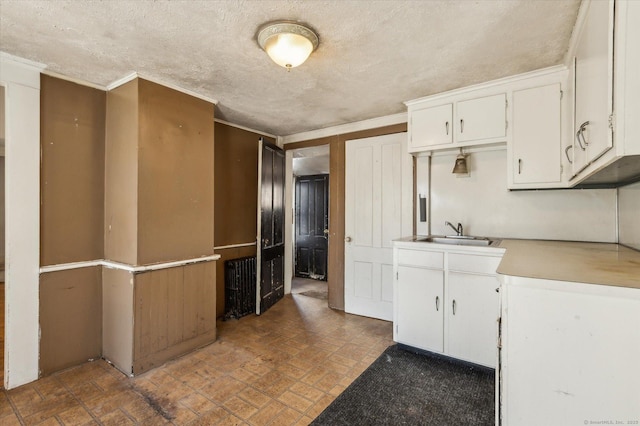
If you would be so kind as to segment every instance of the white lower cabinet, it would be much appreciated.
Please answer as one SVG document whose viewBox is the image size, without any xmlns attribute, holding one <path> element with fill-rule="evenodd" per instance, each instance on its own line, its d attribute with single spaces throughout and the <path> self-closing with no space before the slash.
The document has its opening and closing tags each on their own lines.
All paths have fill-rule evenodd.
<svg viewBox="0 0 640 426">
<path fill-rule="evenodd" d="M 499 297 L 496 290 L 499 286 L 499 282 L 495 276 L 485 276 L 454 272 L 449 271 L 448 276 L 448 326 L 447 330 L 448 354 L 453 357 L 488 366 L 495 367 L 497 355 L 496 339 L 497 333 L 497 320 L 499 313 Z"/>
<path fill-rule="evenodd" d="M 397 305 L 397 312 L 395 340 L 414 347 L 440 353 L 444 351 L 444 318 L 442 314 L 444 307 L 444 274 L 442 270 L 434 270 L 405 266 L 399 266 L 396 284 L 398 297 L 393 305 Z"/>
<path fill-rule="evenodd" d="M 443 354 L 466 361 L 495 368 L 497 359 L 497 321 L 499 314 L 499 294 L 495 291 L 499 286 L 495 271 L 501 258 L 501 252 L 487 249 L 487 255 L 478 250 L 470 253 L 460 253 L 460 249 L 435 251 L 430 244 L 428 250 L 418 250 L 425 243 L 416 243 L 416 249 L 394 248 L 394 264 L 396 275 L 394 291 L 394 340 L 399 343 L 421 349 Z"/>
<path fill-rule="evenodd" d="M 502 425 L 531 425 L 636 424 L 640 421 L 640 289 L 506 276 L 502 276 L 502 297 L 501 404 Z"/>
</svg>

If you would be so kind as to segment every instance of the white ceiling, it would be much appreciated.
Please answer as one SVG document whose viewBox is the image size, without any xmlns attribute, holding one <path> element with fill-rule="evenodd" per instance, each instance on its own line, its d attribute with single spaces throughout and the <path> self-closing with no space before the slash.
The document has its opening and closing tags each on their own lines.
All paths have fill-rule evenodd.
<svg viewBox="0 0 640 426">
<path fill-rule="evenodd" d="M 274 1 L 238 0 L 216 1 L 118 0 L 90 1 L 50 0 L 46 1 L 0 0 L 0 51 L 46 64 L 51 71 L 103 86 L 134 72 L 219 100 L 215 117 L 276 135 L 287 135 L 406 111 L 404 101 L 468 85 L 562 63 L 581 0 L 522 0 L 328 1 L 310 0 Z M 256 31 L 263 23 L 279 19 L 304 21 L 315 29 L 320 37 L 320 45 L 305 64 L 289 72 L 273 63 L 259 47 L 255 39 Z"/>
</svg>

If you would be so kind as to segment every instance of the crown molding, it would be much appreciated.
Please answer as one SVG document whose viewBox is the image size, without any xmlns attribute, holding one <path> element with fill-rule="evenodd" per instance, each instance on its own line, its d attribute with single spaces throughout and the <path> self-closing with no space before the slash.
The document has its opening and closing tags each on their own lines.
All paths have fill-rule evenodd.
<svg viewBox="0 0 640 426">
<path fill-rule="evenodd" d="M 214 118 L 214 122 L 227 125 L 236 128 L 250 132 L 269 137 L 277 140 L 277 136 L 258 130 L 247 127 L 216 118 Z"/>
<path fill-rule="evenodd" d="M 426 101 L 431 101 L 449 98 L 453 96 L 461 95 L 478 90 L 487 89 L 506 85 L 512 83 L 514 83 L 533 78 L 537 78 L 553 74 L 564 71 L 568 69 L 565 65 L 557 65 L 506 77 L 456 89 L 406 101 L 403 103 L 408 107 L 416 104 L 420 104 Z"/>
<path fill-rule="evenodd" d="M 366 130 L 398 124 L 406 123 L 408 116 L 406 112 L 390 115 L 360 121 L 309 131 L 290 135 L 282 137 L 283 144 L 293 143 L 308 140 L 315 139 L 342 134 Z"/>
<path fill-rule="evenodd" d="M 3 51 L 0 51 L 0 60 L 13 62 L 16 65 L 21 66 L 25 68 L 29 68 L 35 71 L 41 71 L 48 66 L 45 64 L 23 58 L 9 54 Z"/>
<path fill-rule="evenodd" d="M 106 86 L 109 91 L 114 89 L 135 79 L 140 78 L 160 85 L 183 93 L 216 105 L 218 104 L 218 100 L 209 97 L 179 86 L 145 74 L 136 72 L 133 72 L 119 79 L 114 81 Z"/>
<path fill-rule="evenodd" d="M 84 86 L 105 91 L 109 90 L 105 86 L 95 83 L 61 74 L 50 70 L 45 69 L 41 73 L 48 76 L 63 80 Z"/>
</svg>

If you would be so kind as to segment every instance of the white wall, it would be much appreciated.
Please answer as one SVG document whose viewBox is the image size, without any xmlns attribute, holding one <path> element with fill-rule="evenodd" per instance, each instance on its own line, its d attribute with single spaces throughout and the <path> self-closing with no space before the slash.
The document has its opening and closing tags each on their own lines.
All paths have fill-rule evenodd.
<svg viewBox="0 0 640 426">
<path fill-rule="evenodd" d="M 5 336 L 5 388 L 10 389 L 37 379 L 39 354 L 39 272 L 40 170 L 40 71 L 44 67 L 0 52 L 0 84 L 5 87 L 6 179 L 6 236 Z"/>
<path fill-rule="evenodd" d="M 463 223 L 465 234 L 494 237 L 585 241 L 616 242 L 616 189 L 577 190 L 507 191 L 507 151 L 503 148 L 490 151 L 474 152 L 467 158 L 470 169 L 470 177 L 456 177 L 452 172 L 456 153 L 434 156 L 431 161 L 431 234 L 452 234 L 453 230 L 445 226 L 444 221 Z"/>
<path fill-rule="evenodd" d="M 640 182 L 634 184 L 625 186 L 618 189 L 619 223 L 619 242 L 627 246 L 640 250 Z"/>
</svg>

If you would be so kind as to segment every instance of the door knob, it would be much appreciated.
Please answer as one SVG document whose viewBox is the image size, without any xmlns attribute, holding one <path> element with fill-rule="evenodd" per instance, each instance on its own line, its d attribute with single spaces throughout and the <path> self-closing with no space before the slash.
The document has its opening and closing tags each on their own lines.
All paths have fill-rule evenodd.
<svg viewBox="0 0 640 426">
<path fill-rule="evenodd" d="M 323 231 L 325 235 L 328 235 L 329 234 L 329 230 L 328 229 L 324 229 L 324 231 Z"/>
<path fill-rule="evenodd" d="M 344 241 L 348 243 L 352 241 L 351 237 L 345 237 Z"/>
</svg>

